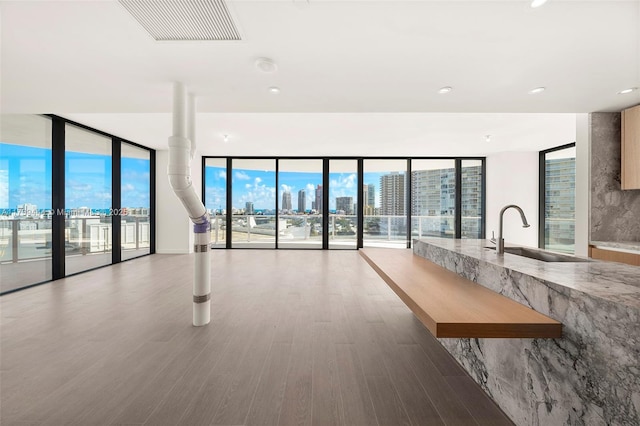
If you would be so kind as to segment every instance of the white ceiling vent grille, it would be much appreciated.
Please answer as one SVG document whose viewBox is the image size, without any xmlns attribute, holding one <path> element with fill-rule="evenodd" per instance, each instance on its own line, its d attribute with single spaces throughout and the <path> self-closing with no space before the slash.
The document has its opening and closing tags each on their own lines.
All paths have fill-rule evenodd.
<svg viewBox="0 0 640 426">
<path fill-rule="evenodd" d="M 229 13 L 225 0 L 118 0 L 124 7 L 156 41 L 171 41 L 240 40 L 240 35 Z"/>
</svg>

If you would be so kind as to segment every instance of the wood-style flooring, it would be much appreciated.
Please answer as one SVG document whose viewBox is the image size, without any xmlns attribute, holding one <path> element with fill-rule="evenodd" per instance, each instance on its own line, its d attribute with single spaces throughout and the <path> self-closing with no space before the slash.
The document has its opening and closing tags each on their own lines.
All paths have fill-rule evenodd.
<svg viewBox="0 0 640 426">
<path fill-rule="evenodd" d="M 49 424 L 54 425 L 171 425 L 505 425 L 512 424 L 430 334 L 401 301 L 355 251 L 214 250 L 212 254 L 212 322 L 206 327 L 191 326 L 193 255 L 150 255 L 1 297 L 0 420 L 1 425 Z"/>
</svg>

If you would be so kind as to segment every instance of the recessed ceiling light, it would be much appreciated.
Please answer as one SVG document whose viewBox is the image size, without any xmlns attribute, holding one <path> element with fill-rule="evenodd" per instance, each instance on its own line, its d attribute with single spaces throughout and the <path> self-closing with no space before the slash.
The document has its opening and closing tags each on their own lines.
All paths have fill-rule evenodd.
<svg viewBox="0 0 640 426">
<path fill-rule="evenodd" d="M 541 93 L 547 89 L 544 87 L 538 87 L 533 89 L 532 89 L 527 93 L 530 94 L 537 94 Z"/>
<path fill-rule="evenodd" d="M 452 87 L 448 86 L 446 86 L 441 88 L 436 92 L 439 94 L 444 94 L 448 93 L 452 91 Z"/>
<path fill-rule="evenodd" d="M 228 143 L 229 141 L 229 136 L 228 134 L 224 134 L 223 137 L 223 141 L 224 143 Z"/>
<path fill-rule="evenodd" d="M 261 71 L 267 73 L 272 73 L 276 71 L 277 71 L 277 65 L 272 59 L 262 57 L 264 58 L 258 58 L 255 63 L 255 66 Z"/>
<path fill-rule="evenodd" d="M 268 91 L 272 94 L 279 94 L 281 89 L 275 86 L 271 86 L 273 87 L 269 87 Z"/>
<path fill-rule="evenodd" d="M 491 136 L 492 135 L 488 134 L 484 136 L 485 142 L 490 142 L 491 138 Z"/>
<path fill-rule="evenodd" d="M 545 4 L 548 1 L 546 0 L 532 0 L 531 5 L 532 8 L 536 8 L 541 6 Z"/>
<path fill-rule="evenodd" d="M 639 89 L 636 87 L 631 87 L 633 88 L 629 88 L 619 91 L 618 94 L 627 94 Z"/>
</svg>

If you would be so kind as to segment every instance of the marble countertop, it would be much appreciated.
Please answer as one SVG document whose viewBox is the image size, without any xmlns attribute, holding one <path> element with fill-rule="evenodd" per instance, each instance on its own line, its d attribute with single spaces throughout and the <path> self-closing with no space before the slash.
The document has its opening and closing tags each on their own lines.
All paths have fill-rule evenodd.
<svg viewBox="0 0 640 426">
<path fill-rule="evenodd" d="M 588 295 L 640 309 L 640 267 L 616 263 L 593 260 L 589 262 L 546 262 L 507 253 L 499 255 L 493 250 L 484 247 L 493 246 L 489 240 L 430 238 L 425 238 L 417 241 L 413 248 L 417 255 L 421 249 L 417 246 L 426 244 L 441 248 L 476 260 L 531 276 L 547 285 L 561 291 L 565 289 L 582 292 Z"/>
<path fill-rule="evenodd" d="M 619 249 L 625 251 L 640 252 L 640 242 L 634 241 L 613 242 L 609 241 L 593 241 L 589 244 L 599 248 L 610 249 Z"/>
</svg>

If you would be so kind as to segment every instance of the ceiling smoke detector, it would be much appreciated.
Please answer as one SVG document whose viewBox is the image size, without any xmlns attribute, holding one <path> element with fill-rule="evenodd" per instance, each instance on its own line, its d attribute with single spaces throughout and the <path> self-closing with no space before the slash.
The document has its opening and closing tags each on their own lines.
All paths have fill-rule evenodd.
<svg viewBox="0 0 640 426">
<path fill-rule="evenodd" d="M 533 0 L 531 3 L 531 7 L 534 8 L 540 7 L 540 6 L 544 5 L 547 1 L 548 0 Z"/>
<path fill-rule="evenodd" d="M 264 58 L 258 58 L 255 62 L 255 66 L 261 71 L 265 73 L 272 73 L 278 70 L 277 64 L 271 59 L 262 57 Z"/>
<path fill-rule="evenodd" d="M 542 93 L 547 89 L 544 87 L 537 87 L 533 89 L 532 89 L 527 93 L 531 95 Z"/>
</svg>

